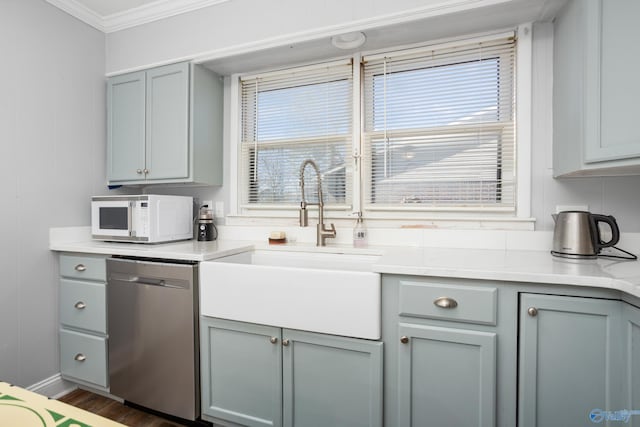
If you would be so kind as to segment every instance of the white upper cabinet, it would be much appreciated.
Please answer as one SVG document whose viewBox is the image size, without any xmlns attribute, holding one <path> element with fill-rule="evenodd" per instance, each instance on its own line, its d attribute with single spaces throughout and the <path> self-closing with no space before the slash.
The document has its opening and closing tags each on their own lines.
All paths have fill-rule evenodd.
<svg viewBox="0 0 640 427">
<path fill-rule="evenodd" d="M 554 176 L 599 176 L 640 174 L 640 83 L 640 58 L 637 54 L 637 44 L 640 40 L 640 28 L 635 21 L 640 14 L 640 3 L 636 0 L 571 0 L 556 18 L 554 29 L 554 97 L 553 101 L 554 119 Z"/>
<path fill-rule="evenodd" d="M 179 63 L 112 77 L 107 82 L 107 180 L 109 184 L 194 183 L 201 184 L 218 185 L 222 183 L 222 118 L 223 104 L 222 83 L 219 77 L 203 67 L 186 63 Z"/>
</svg>

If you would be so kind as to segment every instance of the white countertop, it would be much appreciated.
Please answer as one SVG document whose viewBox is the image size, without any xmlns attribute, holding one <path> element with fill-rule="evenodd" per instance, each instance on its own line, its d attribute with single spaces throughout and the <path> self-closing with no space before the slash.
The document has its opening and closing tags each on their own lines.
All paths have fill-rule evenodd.
<svg viewBox="0 0 640 427">
<path fill-rule="evenodd" d="M 497 250 L 480 249 L 396 248 L 385 253 L 374 267 L 375 271 L 382 273 L 427 276 L 538 283 L 596 287 L 619 290 L 640 298 L 640 262 L 600 258 L 593 260 L 576 260 L 554 257 L 547 251 Z"/>
<path fill-rule="evenodd" d="M 152 244 L 105 242 L 84 239 L 80 240 L 55 240 L 50 241 L 49 249 L 54 251 L 114 255 L 181 260 L 204 261 L 224 256 L 231 255 L 249 250 L 253 247 L 254 242 L 226 241 L 201 242 L 193 240 L 161 244 Z"/>
<path fill-rule="evenodd" d="M 205 261 L 242 252 L 255 248 L 279 251 L 310 251 L 340 253 L 355 253 L 379 255 L 380 257 L 373 267 L 374 272 L 393 274 L 539 283 L 597 287 L 622 291 L 640 298 L 640 262 L 600 258 L 596 260 L 572 260 L 554 257 L 546 250 L 531 251 L 517 250 L 435 248 L 384 246 L 373 246 L 364 249 L 354 248 L 349 245 L 333 245 L 320 248 L 308 243 L 293 243 L 282 245 L 269 245 L 265 242 L 220 240 L 212 242 L 187 241 L 164 244 L 152 244 L 120 243 L 93 241 L 73 233 L 64 235 L 51 233 L 50 249 L 56 251 L 89 253 L 186 260 Z"/>
</svg>

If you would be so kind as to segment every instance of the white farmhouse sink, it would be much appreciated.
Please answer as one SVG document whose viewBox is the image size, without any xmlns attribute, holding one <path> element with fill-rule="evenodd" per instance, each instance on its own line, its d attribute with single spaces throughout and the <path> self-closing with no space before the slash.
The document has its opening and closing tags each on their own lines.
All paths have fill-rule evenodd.
<svg viewBox="0 0 640 427">
<path fill-rule="evenodd" d="M 370 255 L 284 251 L 254 250 L 235 255 L 200 263 L 200 293 L 201 314 L 207 316 L 282 327 L 338 335 L 371 339 L 379 339 L 381 318 L 380 274 L 370 271 L 378 256 Z"/>
</svg>

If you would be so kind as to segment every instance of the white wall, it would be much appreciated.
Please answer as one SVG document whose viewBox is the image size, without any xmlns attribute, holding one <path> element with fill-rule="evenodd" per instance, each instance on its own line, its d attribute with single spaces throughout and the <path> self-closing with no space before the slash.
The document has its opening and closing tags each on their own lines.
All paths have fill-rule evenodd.
<svg viewBox="0 0 640 427">
<path fill-rule="evenodd" d="M 308 33 L 323 27 L 349 26 L 349 22 L 362 22 L 378 15 L 400 13 L 431 2 L 405 0 L 393 2 L 378 0 L 303 2 L 292 0 L 268 1 L 258 0 L 233 0 L 216 6 L 110 34 L 107 38 L 107 72 L 114 72 L 177 59 L 195 57 L 264 38 L 295 38 L 303 31 Z M 640 231 L 640 198 L 638 192 L 640 177 L 553 179 L 552 174 L 552 109 L 552 55 L 553 33 L 551 24 L 543 23 L 534 27 L 532 155 L 532 214 L 536 219 L 536 230 L 550 230 L 554 227 L 550 215 L 557 205 L 587 205 L 592 212 L 615 215 L 622 231 Z M 202 198 L 224 201 L 228 212 L 229 189 L 226 185 L 221 188 L 181 189 L 158 190 L 168 192 L 192 193 Z M 229 183 L 229 138 L 225 142 L 225 183 Z M 250 25 L 238 24 L 238 16 L 249 18 Z"/>
<path fill-rule="evenodd" d="M 2 60 L 0 71 L 0 132 L 0 270 L 2 277 L 0 284 L 0 379 L 24 386 L 29 386 L 59 372 L 57 326 L 58 290 L 56 257 L 48 249 L 48 227 L 88 224 L 89 195 L 104 192 L 105 150 L 104 68 L 105 38 L 103 34 L 41 0 L 3 0 L 0 4 L 0 53 Z"/>
</svg>

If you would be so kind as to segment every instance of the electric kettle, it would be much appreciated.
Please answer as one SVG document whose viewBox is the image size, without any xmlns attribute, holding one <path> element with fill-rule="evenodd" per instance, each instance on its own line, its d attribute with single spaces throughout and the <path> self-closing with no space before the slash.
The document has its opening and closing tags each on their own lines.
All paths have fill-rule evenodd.
<svg viewBox="0 0 640 427">
<path fill-rule="evenodd" d="M 587 259 L 596 258 L 602 249 L 608 247 L 612 247 L 619 242 L 619 229 L 616 221 L 613 216 L 594 214 L 584 211 L 564 211 L 552 216 L 555 222 L 553 241 L 553 249 L 550 253 L 554 256 L 577 259 Z M 605 242 L 602 239 L 600 234 L 599 223 L 605 223 L 610 227 L 611 233 L 611 239 Z"/>
</svg>

